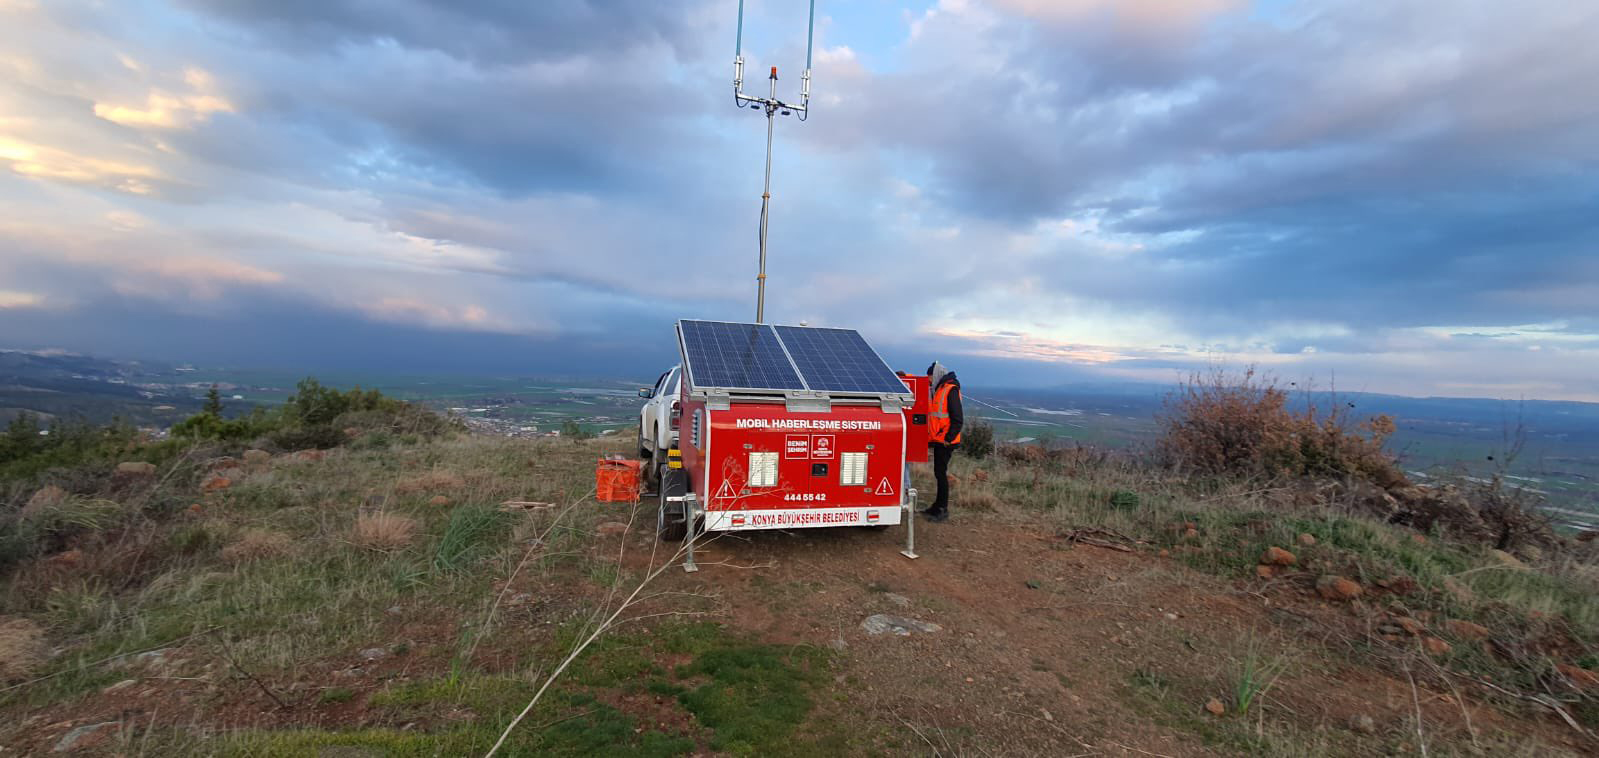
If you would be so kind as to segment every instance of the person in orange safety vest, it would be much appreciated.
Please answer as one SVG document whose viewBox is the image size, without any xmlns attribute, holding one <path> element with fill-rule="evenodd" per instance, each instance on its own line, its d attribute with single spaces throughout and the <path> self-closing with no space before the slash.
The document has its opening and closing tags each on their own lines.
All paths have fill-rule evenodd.
<svg viewBox="0 0 1599 758">
<path fill-rule="evenodd" d="M 936 496 L 933 503 L 920 512 L 933 522 L 947 522 L 949 494 L 948 465 L 954 449 L 959 445 L 964 422 L 959 381 L 954 373 L 935 361 L 928 367 L 931 407 L 929 416 L 930 450 L 936 484 Z"/>
</svg>

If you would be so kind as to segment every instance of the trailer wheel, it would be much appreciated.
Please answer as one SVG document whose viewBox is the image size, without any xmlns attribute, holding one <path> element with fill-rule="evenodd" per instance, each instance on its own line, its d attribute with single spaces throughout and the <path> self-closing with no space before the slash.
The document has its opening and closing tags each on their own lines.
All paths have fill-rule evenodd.
<svg viewBox="0 0 1599 758">
<path fill-rule="evenodd" d="M 667 494 L 668 488 L 663 485 L 657 487 L 658 492 L 657 511 L 658 515 L 657 524 L 658 537 L 661 541 L 672 542 L 681 542 L 687 537 L 687 520 L 684 514 L 684 503 L 680 501 L 673 502 L 667 500 Z"/>
</svg>

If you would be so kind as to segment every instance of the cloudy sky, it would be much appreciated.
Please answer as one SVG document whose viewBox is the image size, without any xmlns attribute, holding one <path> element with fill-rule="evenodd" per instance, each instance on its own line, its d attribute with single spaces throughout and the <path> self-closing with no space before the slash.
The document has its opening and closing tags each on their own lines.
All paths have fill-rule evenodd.
<svg viewBox="0 0 1599 758">
<path fill-rule="evenodd" d="M 859 327 L 897 364 L 917 369 L 936 356 L 974 382 L 1020 386 L 1122 378 L 1168 381 L 1194 365 L 1257 363 L 1285 376 L 1398 394 L 1599 399 L 1599 3 L 1559 1 L 927 0 L 819 0 L 812 118 L 777 124 L 768 320 Z M 733 107 L 731 76 L 736 0 L 0 0 L 0 345 L 253 366 L 645 375 L 672 358 L 675 318 L 752 319 L 764 119 Z M 764 92 L 766 68 L 780 66 L 782 94 L 795 96 L 804 57 L 806 0 L 749 0 L 744 41 L 749 87 Z"/>
</svg>

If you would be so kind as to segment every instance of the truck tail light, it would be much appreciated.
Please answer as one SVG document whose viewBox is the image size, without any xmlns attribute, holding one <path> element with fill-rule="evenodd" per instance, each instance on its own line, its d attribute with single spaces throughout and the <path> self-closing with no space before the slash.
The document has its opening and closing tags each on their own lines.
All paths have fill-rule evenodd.
<svg viewBox="0 0 1599 758">
<path fill-rule="evenodd" d="M 682 413 L 682 409 L 680 401 L 675 400 L 671 403 L 670 414 L 671 419 L 675 421 L 681 417 Z"/>
<path fill-rule="evenodd" d="M 749 457 L 749 466 L 748 487 L 775 487 L 777 483 L 778 453 L 774 452 L 750 452 Z"/>
<path fill-rule="evenodd" d="M 866 479 L 866 470 L 867 454 L 863 452 L 846 452 L 841 455 L 840 467 L 841 477 L 840 484 L 844 486 L 864 486 Z"/>
</svg>

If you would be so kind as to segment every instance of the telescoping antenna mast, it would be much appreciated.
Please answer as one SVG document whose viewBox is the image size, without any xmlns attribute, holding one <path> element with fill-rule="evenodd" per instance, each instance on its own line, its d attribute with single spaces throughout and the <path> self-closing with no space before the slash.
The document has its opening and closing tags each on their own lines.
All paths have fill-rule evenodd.
<svg viewBox="0 0 1599 758">
<path fill-rule="evenodd" d="M 805 69 L 801 77 L 800 104 L 792 105 L 777 99 L 777 66 L 770 68 L 770 90 L 767 99 L 744 94 L 742 89 L 743 81 L 742 30 L 744 0 L 739 1 L 734 68 L 734 85 L 735 103 L 738 108 L 764 109 L 768 122 L 765 171 L 759 230 L 759 266 L 756 323 L 764 323 L 764 299 L 766 280 L 767 245 L 774 121 L 777 114 L 788 116 L 797 114 L 800 121 L 807 120 L 810 89 L 812 50 L 814 35 L 814 16 L 815 0 L 810 0 L 806 61 Z"/>
</svg>

